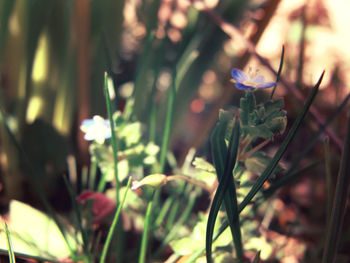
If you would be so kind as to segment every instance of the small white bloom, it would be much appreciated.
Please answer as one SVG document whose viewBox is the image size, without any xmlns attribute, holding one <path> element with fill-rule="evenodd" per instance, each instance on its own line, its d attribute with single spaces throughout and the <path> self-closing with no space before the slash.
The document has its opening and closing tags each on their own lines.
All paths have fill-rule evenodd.
<svg viewBox="0 0 350 263">
<path fill-rule="evenodd" d="M 88 119 L 83 121 L 81 127 L 80 125 L 80 129 L 85 133 L 84 139 L 88 141 L 90 141 L 94 140 L 99 143 L 103 143 L 105 139 L 107 139 L 111 137 L 111 130 L 109 120 L 104 120 L 101 116 L 95 115 L 92 119 Z"/>
</svg>

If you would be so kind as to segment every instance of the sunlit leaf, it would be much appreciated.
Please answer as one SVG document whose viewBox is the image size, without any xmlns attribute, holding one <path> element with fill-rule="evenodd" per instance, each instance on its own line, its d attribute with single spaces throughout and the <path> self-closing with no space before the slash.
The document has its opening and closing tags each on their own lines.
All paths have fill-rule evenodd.
<svg viewBox="0 0 350 263">
<path fill-rule="evenodd" d="M 19 252 L 31 255 L 43 256 L 59 258 L 69 257 L 70 253 L 59 229 L 52 219 L 43 213 L 30 206 L 16 200 L 12 200 L 10 203 L 9 215 L 7 220 L 8 224 L 11 229 L 11 235 L 13 248 L 15 252 Z M 73 249 L 77 249 L 76 237 L 81 243 L 80 236 L 75 237 L 67 232 L 65 233 Z M 1 248 L 6 249 L 6 242 L 3 235 L 0 235 L 1 244 Z"/>
</svg>

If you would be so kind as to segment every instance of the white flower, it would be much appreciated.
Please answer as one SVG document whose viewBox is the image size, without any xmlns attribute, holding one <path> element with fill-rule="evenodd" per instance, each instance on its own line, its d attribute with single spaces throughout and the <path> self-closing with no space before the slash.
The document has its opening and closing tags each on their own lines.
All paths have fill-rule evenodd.
<svg viewBox="0 0 350 263">
<path fill-rule="evenodd" d="M 99 143 L 103 143 L 105 139 L 107 139 L 111 137 L 111 130 L 109 120 L 104 120 L 101 116 L 95 115 L 92 119 L 88 119 L 83 121 L 81 127 L 80 125 L 80 129 L 85 133 L 84 139 L 88 141 L 90 141 L 94 140 Z"/>
</svg>

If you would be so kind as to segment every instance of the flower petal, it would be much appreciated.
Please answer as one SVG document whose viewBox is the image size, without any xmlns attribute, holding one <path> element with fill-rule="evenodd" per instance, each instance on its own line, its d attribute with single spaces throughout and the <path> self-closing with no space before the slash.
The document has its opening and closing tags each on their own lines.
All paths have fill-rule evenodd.
<svg viewBox="0 0 350 263">
<path fill-rule="evenodd" d="M 264 76 L 260 75 L 258 76 L 256 76 L 252 81 L 252 82 L 257 84 L 257 85 L 261 83 L 261 84 L 266 82 L 265 81 L 265 80 Z"/>
<path fill-rule="evenodd" d="M 255 86 L 258 88 L 269 88 L 275 85 L 276 85 L 277 82 L 268 82 L 264 83 L 258 84 Z"/>
<path fill-rule="evenodd" d="M 239 82 L 235 83 L 236 87 L 241 90 L 251 90 L 255 88 L 255 87 L 247 85 L 245 85 L 241 83 L 237 83 Z"/>
<path fill-rule="evenodd" d="M 233 79 L 237 82 L 241 82 L 245 81 L 249 79 L 248 75 L 244 72 L 238 69 L 233 69 L 232 71 L 232 75 Z"/>
</svg>

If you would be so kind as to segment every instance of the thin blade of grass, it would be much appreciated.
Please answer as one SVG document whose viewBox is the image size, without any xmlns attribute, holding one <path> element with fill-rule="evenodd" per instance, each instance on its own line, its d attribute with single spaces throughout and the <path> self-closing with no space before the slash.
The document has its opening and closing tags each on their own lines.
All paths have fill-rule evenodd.
<svg viewBox="0 0 350 263">
<path fill-rule="evenodd" d="M 38 256 L 30 255 L 23 253 L 18 252 L 14 252 L 15 257 L 17 257 L 17 259 L 21 259 L 21 258 L 25 259 L 29 259 L 36 260 L 35 262 L 45 262 L 56 263 L 60 263 L 63 261 L 54 260 L 56 259 L 50 258 L 50 259 Z M 4 254 L 8 253 L 8 250 L 0 248 L 0 254 Z"/>
<path fill-rule="evenodd" d="M 230 138 L 229 147 L 229 151 L 226 158 L 224 172 L 215 195 L 213 201 L 209 214 L 207 226 L 206 237 L 206 252 L 207 262 L 212 262 L 212 239 L 214 231 L 215 222 L 221 205 L 224 199 L 224 196 L 227 189 L 230 181 L 233 182 L 233 177 L 232 173 L 235 166 L 239 143 L 240 130 L 239 121 L 235 119 L 234 127 Z M 233 215 L 230 215 L 234 218 L 229 219 L 230 223 L 233 222 L 231 226 L 233 230 L 233 238 L 235 242 L 236 252 L 239 259 L 241 262 L 243 259 L 243 253 L 242 249 L 240 229 L 238 215 L 237 206 L 237 202 L 234 204 L 233 202 Z M 234 193 L 229 193 L 235 197 L 236 193 L 234 189 Z"/>
<path fill-rule="evenodd" d="M 111 225 L 105 242 L 101 256 L 100 263 L 104 263 L 107 255 L 108 249 L 110 245 L 111 241 L 117 225 L 121 211 L 127 196 L 128 190 L 130 189 L 131 181 L 132 177 L 129 177 L 128 184 L 127 182 L 126 190 L 123 197 L 121 201 L 118 205 L 116 212 Z"/>
<path fill-rule="evenodd" d="M 347 104 L 349 99 L 350 99 L 350 93 L 336 109 L 328 119 L 325 124 L 313 137 L 310 142 L 306 145 L 302 151 L 297 157 L 293 159 L 290 165 L 288 170 L 285 173 L 285 175 L 271 185 L 268 189 L 264 191 L 265 194 L 269 196 L 273 194 L 278 188 L 293 180 L 293 175 L 297 176 L 300 174 L 294 171 L 296 166 L 297 167 L 299 163 L 319 140 L 319 137 L 324 133 L 326 129 L 332 122 L 335 118 L 344 108 Z"/>
<path fill-rule="evenodd" d="M 191 211 L 192 211 L 195 204 L 196 199 L 196 195 L 192 192 L 189 197 L 188 204 L 180 217 L 173 226 L 163 240 L 160 246 L 157 250 L 155 254 L 155 256 L 159 255 L 163 250 L 174 238 L 180 229 L 189 217 L 191 215 Z"/>
<path fill-rule="evenodd" d="M 111 130 L 111 143 L 113 152 L 114 170 L 115 183 L 116 197 L 116 204 L 119 204 L 119 183 L 118 170 L 118 166 L 117 151 L 118 153 L 117 144 L 117 139 L 114 128 L 115 125 L 113 119 L 112 107 L 110 97 L 108 86 L 108 79 L 107 72 L 105 72 L 104 81 L 104 86 L 106 102 L 107 112 Z"/>
<path fill-rule="evenodd" d="M 324 250 L 323 254 L 322 263 L 332 263 L 336 261 L 336 257 L 339 244 L 344 217 L 346 209 L 346 203 L 350 188 L 350 161 L 349 163 L 350 155 L 350 113 L 349 113 L 347 125 L 347 130 L 344 145 L 337 183 L 336 187 L 335 194 L 331 216 L 329 225 L 327 229 L 327 233 Z"/>
<path fill-rule="evenodd" d="M 260 261 L 260 257 L 261 251 L 259 250 L 255 256 L 253 262 L 251 263 L 259 263 Z"/>
<path fill-rule="evenodd" d="M 164 130 L 161 148 L 160 157 L 160 172 L 162 173 L 164 172 L 166 157 L 168 149 L 169 140 L 171 131 L 172 119 L 173 118 L 174 106 L 176 91 L 176 69 L 174 69 L 172 82 L 168 101 L 168 105 L 166 115 Z"/>
<path fill-rule="evenodd" d="M 147 242 L 148 240 L 148 232 L 149 230 L 151 217 L 153 205 L 154 200 L 151 200 L 148 204 L 146 213 L 145 217 L 145 221 L 144 228 L 142 236 L 140 253 L 138 262 L 141 263 L 145 263 L 146 261 Z M 154 199 L 154 195 L 156 194 L 156 191 L 155 191 L 152 199 Z"/>
<path fill-rule="evenodd" d="M 282 47 L 281 59 L 280 62 L 279 67 L 276 78 L 276 84 L 273 89 L 270 96 L 270 99 L 272 99 L 276 89 L 277 85 L 278 82 L 282 71 L 284 59 L 284 53 L 285 49 L 284 48 L 284 44 Z"/>
<path fill-rule="evenodd" d="M 242 202 L 239 206 L 240 213 L 250 202 L 261 188 L 267 179 L 269 178 L 276 168 L 279 161 L 282 157 L 286 150 L 289 144 L 294 137 L 301 123 L 309 109 L 317 93 L 325 72 L 323 71 L 317 83 L 312 90 L 301 112 L 296 119 L 287 135 L 283 141 L 280 147 L 269 164 L 253 186 Z"/>
<path fill-rule="evenodd" d="M 10 263 L 14 263 L 16 262 L 14 253 L 11 239 L 10 234 L 10 232 L 6 223 L 5 221 L 4 226 L 5 224 L 5 230 L 7 243 L 8 247 L 9 261 Z"/>
<path fill-rule="evenodd" d="M 112 54 L 110 49 L 108 41 L 108 37 L 105 31 L 106 30 L 102 30 L 102 40 L 106 57 L 107 65 L 107 71 L 108 75 L 112 77 L 113 84 L 115 91 L 117 88 L 117 80 L 116 75 L 113 70 Z M 115 103 L 111 105 L 113 112 L 116 110 L 114 106 L 118 105 L 118 101 L 119 97 L 118 92 L 115 92 L 116 96 L 115 97 Z"/>
<path fill-rule="evenodd" d="M 80 230 L 83 240 L 83 248 L 84 252 L 88 257 L 89 253 L 88 244 L 87 234 L 82 225 L 82 220 L 79 208 L 78 207 L 76 199 L 76 195 L 66 176 L 63 176 L 63 179 L 66 187 L 70 196 L 73 209 L 75 215 L 77 220 L 79 230 Z"/>
</svg>

